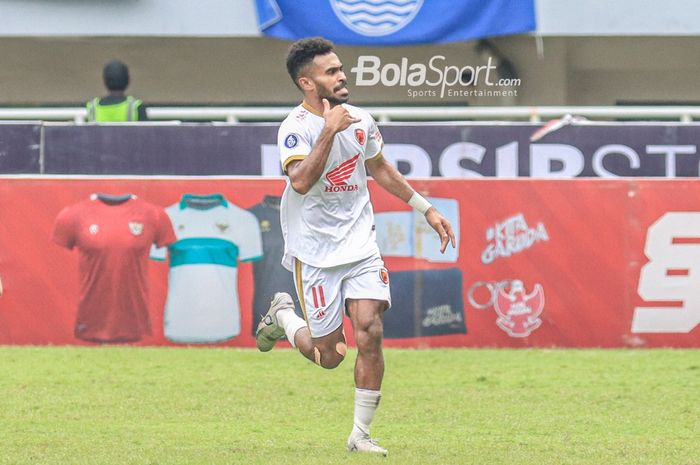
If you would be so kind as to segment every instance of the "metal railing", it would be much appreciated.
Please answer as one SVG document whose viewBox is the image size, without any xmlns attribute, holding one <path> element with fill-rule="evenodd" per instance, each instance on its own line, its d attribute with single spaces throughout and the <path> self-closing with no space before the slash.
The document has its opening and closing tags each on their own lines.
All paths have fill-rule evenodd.
<svg viewBox="0 0 700 465">
<path fill-rule="evenodd" d="M 570 114 L 577 115 L 592 119 L 665 120 L 675 119 L 684 124 L 700 118 L 700 106 L 552 106 L 530 107 L 523 106 L 505 107 L 464 107 L 442 106 L 410 107 L 379 107 L 363 106 L 378 122 L 407 121 L 514 120 L 524 120 L 536 123 Z M 289 112 L 292 107 L 147 107 L 148 118 L 153 121 L 224 121 L 232 123 L 244 122 L 281 121 Z M 0 120 L 71 121 L 81 125 L 86 120 L 86 109 L 81 107 L 50 107 L 48 108 L 0 108 Z"/>
</svg>

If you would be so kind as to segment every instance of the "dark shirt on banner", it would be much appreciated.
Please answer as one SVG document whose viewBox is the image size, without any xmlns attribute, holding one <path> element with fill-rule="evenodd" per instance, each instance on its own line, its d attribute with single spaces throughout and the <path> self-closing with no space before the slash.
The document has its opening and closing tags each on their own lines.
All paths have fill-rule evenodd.
<svg viewBox="0 0 700 465">
<path fill-rule="evenodd" d="M 463 334 L 467 333 L 462 293 L 462 272 L 456 268 L 433 270 L 418 270 L 395 272 L 390 272 L 392 307 L 384 316 L 384 332 L 386 338 L 407 338 L 456 334 Z"/>
</svg>

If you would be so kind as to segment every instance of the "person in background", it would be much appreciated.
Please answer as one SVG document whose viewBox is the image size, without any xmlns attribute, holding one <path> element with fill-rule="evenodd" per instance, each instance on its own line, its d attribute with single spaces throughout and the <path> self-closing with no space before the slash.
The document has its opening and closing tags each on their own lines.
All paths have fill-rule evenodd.
<svg viewBox="0 0 700 465">
<path fill-rule="evenodd" d="M 125 94 L 125 92 L 129 84 L 129 71 L 127 65 L 120 61 L 115 60 L 106 64 L 103 70 L 104 84 L 108 91 L 107 95 L 103 97 L 96 97 L 87 103 L 87 122 L 122 122 L 143 121 L 147 120 L 146 109 L 141 100 Z"/>
</svg>

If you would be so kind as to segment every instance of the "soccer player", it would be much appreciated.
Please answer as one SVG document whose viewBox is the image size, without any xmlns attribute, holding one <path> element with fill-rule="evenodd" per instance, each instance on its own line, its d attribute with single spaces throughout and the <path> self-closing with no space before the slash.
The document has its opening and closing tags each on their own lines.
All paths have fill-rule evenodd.
<svg viewBox="0 0 700 465">
<path fill-rule="evenodd" d="M 381 397 L 380 389 L 384 371 L 384 361 L 382 352 L 383 312 L 390 307 L 389 279 L 375 239 L 373 212 L 367 185 L 367 172 L 386 190 L 422 213 L 432 228 L 439 234 L 443 253 L 450 242 L 455 248 L 455 238 L 450 224 L 426 199 L 414 191 L 398 171 L 382 157 L 382 138 L 374 120 L 366 111 L 347 104 L 349 93 L 342 63 L 334 51 L 332 43 L 322 38 L 308 38 L 293 43 L 287 57 L 287 69 L 293 81 L 303 94 L 303 102 L 290 113 L 280 126 L 278 138 L 282 166 L 287 176 L 287 185 L 281 201 L 281 222 L 285 243 L 283 265 L 292 272 L 304 319 L 295 314 L 291 295 L 284 293 L 276 294 L 267 313 L 257 327 L 256 340 L 258 350 L 270 351 L 277 340 L 285 336 L 308 359 L 326 369 L 336 368 L 345 357 L 347 348 L 343 330 L 343 311 L 349 316 L 353 327 L 358 353 L 355 366 L 355 401 L 354 424 L 347 442 L 348 451 L 387 455 L 387 450 L 369 437 L 370 426 Z"/>
</svg>

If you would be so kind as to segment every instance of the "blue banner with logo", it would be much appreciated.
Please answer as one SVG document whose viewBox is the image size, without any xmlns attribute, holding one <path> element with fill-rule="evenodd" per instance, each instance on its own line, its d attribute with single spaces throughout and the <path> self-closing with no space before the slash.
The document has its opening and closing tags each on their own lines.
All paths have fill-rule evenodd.
<svg viewBox="0 0 700 465">
<path fill-rule="evenodd" d="M 351 0 L 256 0 L 259 25 L 264 34 L 281 39 L 292 40 L 312 36 L 322 36 L 341 45 L 399 45 L 456 42 L 488 37 L 532 32 L 536 29 L 534 6 L 534 0 Z"/>
</svg>

